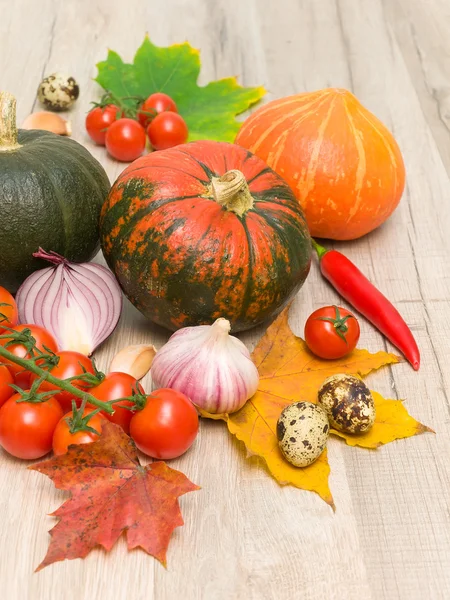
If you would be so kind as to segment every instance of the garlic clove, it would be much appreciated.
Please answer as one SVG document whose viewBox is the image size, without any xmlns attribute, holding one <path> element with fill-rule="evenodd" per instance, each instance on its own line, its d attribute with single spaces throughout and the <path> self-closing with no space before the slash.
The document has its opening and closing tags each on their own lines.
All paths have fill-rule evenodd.
<svg viewBox="0 0 450 600">
<path fill-rule="evenodd" d="M 149 372 L 153 362 L 153 359 L 156 353 L 156 348 L 152 345 L 139 344 L 141 345 L 131 345 L 124 348 L 115 355 L 110 365 L 109 372 L 119 372 L 126 373 L 132 376 L 136 379 L 141 379 Z"/>
<path fill-rule="evenodd" d="M 27 130 L 37 129 L 49 131 L 56 134 L 64 136 L 71 136 L 72 131 L 70 122 L 59 115 L 46 111 L 41 111 L 29 115 L 24 121 L 22 125 L 22 129 L 29 129 Z"/>
</svg>

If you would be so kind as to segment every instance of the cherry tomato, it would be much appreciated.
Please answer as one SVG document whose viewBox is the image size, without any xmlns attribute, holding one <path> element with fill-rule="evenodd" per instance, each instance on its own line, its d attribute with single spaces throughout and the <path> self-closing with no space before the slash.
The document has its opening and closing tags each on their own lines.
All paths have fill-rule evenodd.
<svg viewBox="0 0 450 600">
<path fill-rule="evenodd" d="M 21 324 L 11 328 L 15 331 L 20 332 L 25 329 L 29 329 L 36 342 L 36 347 L 43 352 L 46 352 L 44 346 L 53 352 L 57 352 L 58 349 L 57 344 L 52 334 L 40 326 L 31 324 Z M 22 358 L 29 358 L 30 356 L 25 346 L 19 343 L 15 343 L 6 347 L 6 349 L 17 357 Z M 17 376 L 17 374 L 23 372 L 23 367 L 12 362 L 5 358 L 0 361 L 7 365 L 13 376 Z M 8 342 L 8 338 L 0 340 L 0 344 L 5 347 Z"/>
<path fill-rule="evenodd" d="M 144 394 L 144 390 L 137 380 L 129 374 L 118 372 L 114 372 L 106 375 L 103 381 L 97 386 L 90 389 L 89 393 L 100 400 L 106 402 L 124 397 L 132 396 L 134 391 L 138 390 L 139 393 Z M 124 401 L 114 405 L 114 414 L 101 413 L 109 420 L 121 426 L 124 431 L 129 435 L 130 423 L 131 419 L 135 413 L 123 407 L 128 406 L 134 406 L 133 401 Z"/>
<path fill-rule="evenodd" d="M 50 368 L 49 371 L 52 375 L 60 379 L 66 379 L 77 375 L 81 375 L 85 372 L 93 374 L 95 373 L 94 367 L 92 361 L 86 356 L 80 353 L 73 351 L 62 351 L 55 353 L 59 360 L 58 364 Z M 74 400 L 79 407 L 83 399 L 74 396 L 70 393 L 66 391 L 62 391 L 54 396 L 57 399 L 65 413 L 72 410 L 72 400 Z M 39 387 L 39 392 L 61 389 L 56 386 L 44 380 Z M 83 385 L 83 381 L 75 379 L 69 383 L 82 390 L 88 390 L 89 385 Z M 39 377 L 35 374 L 31 374 L 30 379 L 31 383 Z"/>
<path fill-rule="evenodd" d="M 4 332 L 4 326 L 13 327 L 17 324 L 18 320 L 18 312 L 16 303 L 12 295 L 4 288 L 0 286 L 0 333 Z"/>
<path fill-rule="evenodd" d="M 88 430 L 71 433 L 69 420 L 73 417 L 73 413 L 69 413 L 59 420 L 54 431 L 53 438 L 53 450 L 56 455 L 65 454 L 71 444 L 86 444 L 94 442 L 99 439 L 99 435 Z M 88 420 L 88 425 L 101 434 L 102 426 L 105 420 L 103 416 L 97 413 Z M 82 412 L 84 417 L 93 411 L 89 406 Z"/>
<path fill-rule="evenodd" d="M 160 459 L 168 459 L 175 458 L 183 454 L 193 443 L 197 435 L 199 426 L 197 411 L 188 398 L 183 394 L 172 389 L 162 388 L 147 396 L 147 402 L 144 408 L 138 411 L 132 418 L 130 424 L 130 434 L 138 448 L 144 453 L 152 457 Z"/>
<path fill-rule="evenodd" d="M 152 147 L 156 150 L 162 150 L 170 148 L 186 142 L 188 138 L 188 128 L 185 121 L 179 114 L 172 112 L 165 112 L 156 116 L 148 126 L 147 131 Z"/>
<path fill-rule="evenodd" d="M 6 401 L 6 400 L 16 393 L 14 389 L 9 385 L 14 383 L 14 379 L 7 367 L 2 365 L 0 368 L 0 408 Z"/>
<path fill-rule="evenodd" d="M 21 388 L 23 390 L 27 390 L 31 387 L 30 378 L 31 374 L 28 370 L 23 370 L 14 375 L 14 384 Z"/>
<path fill-rule="evenodd" d="M 104 107 L 96 107 L 88 113 L 85 124 L 87 132 L 94 142 L 99 145 L 105 145 L 106 132 L 110 125 L 115 122 L 119 108 L 116 106 L 111 104 Z"/>
<path fill-rule="evenodd" d="M 178 112 L 176 104 L 171 97 L 166 94 L 158 92 L 150 95 L 141 106 L 141 110 L 146 112 L 138 112 L 138 117 L 141 124 L 145 129 L 148 126 L 153 118 L 158 114 L 168 111 L 176 113 Z M 146 113 L 152 113 L 150 114 L 144 114 Z"/>
<path fill-rule="evenodd" d="M 349 311 L 344 308 L 333 306 L 327 306 L 319 309 L 312 313 L 307 320 L 305 326 L 305 340 L 307 345 L 311 352 L 320 357 L 326 359 L 338 359 L 352 352 L 358 343 L 360 332 L 359 324 L 355 316 Z"/>
<path fill-rule="evenodd" d="M 107 130 L 105 143 L 108 153 L 117 160 L 125 162 L 130 162 L 136 159 L 142 154 L 145 148 L 146 140 L 145 129 L 136 121 L 129 118 L 121 118 L 113 123 Z"/>
<path fill-rule="evenodd" d="M 40 402 L 18 402 L 21 398 L 21 394 L 13 394 L 0 409 L 0 445 L 13 456 L 24 459 L 37 459 L 48 453 L 52 448 L 52 440 L 54 431 L 63 414 L 62 410 L 58 402 L 53 398 Z"/>
</svg>

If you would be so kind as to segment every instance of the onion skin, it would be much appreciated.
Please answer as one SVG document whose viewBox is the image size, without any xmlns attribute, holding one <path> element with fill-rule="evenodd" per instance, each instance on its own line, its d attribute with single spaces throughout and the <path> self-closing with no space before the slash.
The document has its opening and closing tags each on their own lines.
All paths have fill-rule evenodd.
<svg viewBox="0 0 450 600">
<path fill-rule="evenodd" d="M 256 391 L 259 383 L 259 374 L 245 345 L 237 338 L 229 335 L 230 323 L 225 319 L 219 319 L 211 326 L 207 325 L 183 328 L 173 334 L 167 343 L 157 352 L 152 364 L 151 373 L 154 389 L 169 388 L 182 392 L 199 408 L 211 414 L 233 413 L 240 409 Z"/>
<path fill-rule="evenodd" d="M 22 129 L 37 129 L 49 131 L 56 134 L 64 136 L 71 136 L 72 132 L 70 122 L 59 115 L 45 111 L 30 114 L 24 121 L 22 125 Z"/>
<path fill-rule="evenodd" d="M 119 320 L 122 308 L 122 293 L 111 271 L 102 265 L 91 263 L 71 263 L 55 253 L 47 253 L 40 249 L 34 256 L 48 260 L 55 265 L 33 272 L 24 282 L 17 292 L 16 301 L 18 306 L 20 322 L 34 323 L 43 327 L 53 334 L 61 350 L 71 350 L 90 356 L 94 351 L 114 330 Z"/>
</svg>

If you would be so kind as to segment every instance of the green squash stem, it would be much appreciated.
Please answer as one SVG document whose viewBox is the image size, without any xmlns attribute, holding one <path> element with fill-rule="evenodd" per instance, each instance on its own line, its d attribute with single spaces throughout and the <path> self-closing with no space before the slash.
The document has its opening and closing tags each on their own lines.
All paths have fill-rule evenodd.
<svg viewBox="0 0 450 600">
<path fill-rule="evenodd" d="M 18 138 L 18 133 L 16 123 L 16 100 L 14 96 L 8 92 L 0 92 L 0 152 L 13 151 L 21 147 L 17 140 Z"/>
<path fill-rule="evenodd" d="M 254 202 L 245 177 L 241 171 L 237 170 L 230 170 L 220 177 L 213 177 L 211 182 L 213 195 L 216 202 L 225 207 L 226 209 L 235 213 L 241 217 L 249 210 L 253 207 Z"/>
</svg>

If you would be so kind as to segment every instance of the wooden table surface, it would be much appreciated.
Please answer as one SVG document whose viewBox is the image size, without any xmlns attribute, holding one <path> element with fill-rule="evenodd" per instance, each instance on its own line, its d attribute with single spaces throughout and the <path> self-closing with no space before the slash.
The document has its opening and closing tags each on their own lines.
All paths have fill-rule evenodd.
<svg viewBox="0 0 450 600">
<path fill-rule="evenodd" d="M 0 453 L 0 597 L 5 600 L 289 599 L 450 599 L 450 343 L 450 35 L 450 5 L 448 0 L 278 0 L 0 0 L 0 86 L 18 97 L 19 122 L 36 107 L 35 92 L 41 77 L 56 70 L 70 71 L 81 84 L 81 97 L 71 115 L 75 139 L 86 145 L 105 166 L 112 182 L 123 168 L 89 143 L 83 123 L 90 101 L 98 97 L 95 63 L 105 58 L 108 46 L 130 60 L 147 31 L 159 46 L 186 41 L 201 49 L 202 82 L 236 74 L 244 85 L 264 85 L 269 91 L 267 99 L 330 86 L 348 88 L 394 132 L 403 153 L 407 170 L 407 186 L 400 206 L 385 226 L 356 242 L 337 244 L 395 302 L 416 335 L 422 352 L 422 367 L 417 374 L 405 363 L 371 375 L 370 385 L 388 397 L 406 399 L 409 412 L 438 432 L 391 444 L 376 452 L 353 449 L 334 439 L 330 441 L 331 487 L 337 507 L 336 514 L 315 494 L 277 485 L 257 462 L 248 462 L 241 446 L 229 438 L 222 423 L 204 422 L 195 449 L 172 463 L 203 489 L 180 500 L 186 524 L 175 532 L 168 552 L 168 570 L 142 551 L 127 552 L 123 537 L 109 555 L 97 549 L 84 560 L 66 561 L 32 573 L 45 554 L 54 518 L 47 516 L 64 498 L 43 475 L 26 470 L 24 464 Z M 168 335 L 148 322 L 128 304 L 118 330 L 97 355 L 99 366 L 106 369 L 115 350 L 130 343 L 151 342 L 161 347 Z M 291 310 L 291 326 L 300 335 L 306 315 L 321 305 L 339 301 L 314 268 Z M 392 347 L 364 321 L 360 345 L 374 351 Z M 242 337 L 252 347 L 262 333 L 262 327 Z"/>
</svg>

